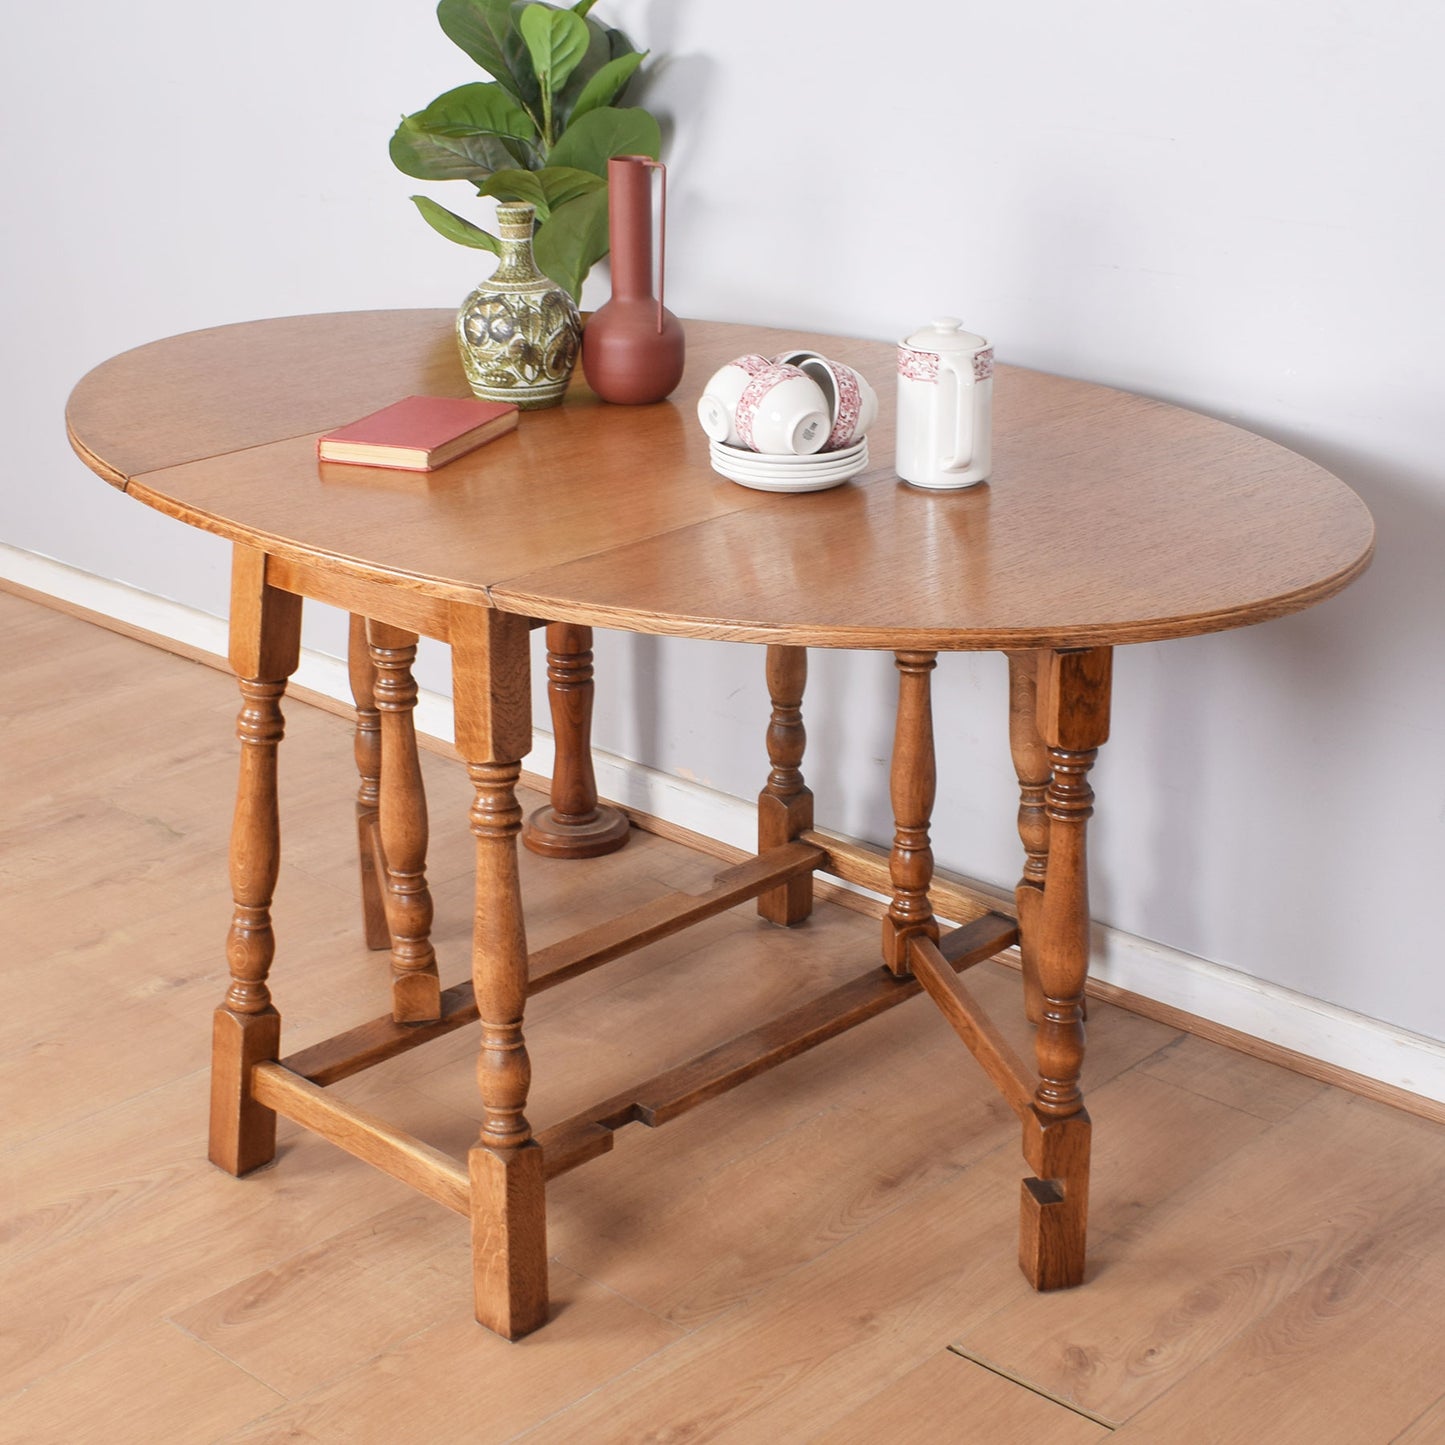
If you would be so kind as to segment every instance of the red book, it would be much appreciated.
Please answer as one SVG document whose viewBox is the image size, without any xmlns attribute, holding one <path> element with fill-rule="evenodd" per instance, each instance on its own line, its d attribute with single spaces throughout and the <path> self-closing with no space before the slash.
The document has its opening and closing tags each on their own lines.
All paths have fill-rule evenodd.
<svg viewBox="0 0 1445 1445">
<path fill-rule="evenodd" d="M 320 460 L 417 471 L 430 471 L 516 428 L 519 410 L 515 405 L 473 398 L 410 396 L 318 438 L 317 449 Z"/>
</svg>

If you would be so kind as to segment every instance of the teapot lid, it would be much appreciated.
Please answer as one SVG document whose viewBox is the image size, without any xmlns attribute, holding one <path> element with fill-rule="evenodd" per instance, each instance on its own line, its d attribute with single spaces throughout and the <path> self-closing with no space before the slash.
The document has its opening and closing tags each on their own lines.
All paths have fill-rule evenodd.
<svg viewBox="0 0 1445 1445">
<path fill-rule="evenodd" d="M 928 326 L 908 336 L 903 344 L 911 348 L 937 352 L 960 351 L 972 352 L 987 344 L 985 338 L 964 330 L 962 321 L 958 318 L 945 316 L 934 319 Z"/>
</svg>

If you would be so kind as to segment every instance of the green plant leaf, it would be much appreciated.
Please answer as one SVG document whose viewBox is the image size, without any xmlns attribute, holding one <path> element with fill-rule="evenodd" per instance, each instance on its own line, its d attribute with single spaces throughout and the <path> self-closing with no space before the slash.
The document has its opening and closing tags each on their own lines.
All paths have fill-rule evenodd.
<svg viewBox="0 0 1445 1445">
<path fill-rule="evenodd" d="M 591 268 L 608 251 L 608 190 L 603 187 L 557 207 L 546 223 L 538 227 L 534 237 L 534 256 L 540 269 L 555 282 L 566 289 L 575 301 L 580 301 L 583 282 Z"/>
<path fill-rule="evenodd" d="M 575 167 L 605 178 L 608 159 L 614 155 L 637 154 L 658 158 L 661 144 L 660 129 L 655 118 L 641 108 L 600 107 L 582 116 L 565 131 L 546 158 L 546 165 Z"/>
<path fill-rule="evenodd" d="M 518 27 L 527 45 L 535 73 L 539 81 L 552 96 L 558 95 L 587 52 L 591 37 L 585 21 L 569 10 L 559 10 L 540 3 L 532 3 L 523 10 Z"/>
<path fill-rule="evenodd" d="M 512 29 L 511 0 L 440 0 L 437 9 L 438 20 L 444 33 L 485 71 L 519 100 L 527 100 L 526 88 L 520 85 L 505 53 L 505 40 Z"/>
<path fill-rule="evenodd" d="M 407 118 L 418 129 L 438 136 L 455 137 L 471 135 L 490 135 L 531 141 L 538 133 L 531 117 L 502 86 L 494 82 L 474 82 L 451 90 L 436 98 L 423 110 Z"/>
<path fill-rule="evenodd" d="M 643 60 L 646 52 L 633 52 L 607 62 L 587 81 L 571 109 L 569 124 L 574 123 L 583 115 L 595 109 L 610 105 L 620 94 Z"/>
<path fill-rule="evenodd" d="M 503 42 L 504 59 L 517 83 L 520 100 L 537 116 L 542 116 L 544 108 L 541 89 L 529 50 L 519 28 L 520 14 L 533 0 L 514 0 L 509 9 L 509 27 Z"/>
<path fill-rule="evenodd" d="M 563 89 L 554 99 L 554 113 L 561 118 L 557 128 L 558 135 L 566 127 L 567 119 L 582 91 L 596 73 L 612 58 L 605 31 L 596 22 L 589 19 L 584 22 L 589 39 L 586 52 L 575 68 Z"/>
<path fill-rule="evenodd" d="M 528 201 L 535 205 L 539 224 L 545 222 L 554 210 L 581 196 L 605 187 L 606 183 L 592 173 L 565 167 L 548 167 L 536 171 L 522 170 L 499 171 L 478 187 L 478 196 L 491 196 L 503 201 Z"/>
<path fill-rule="evenodd" d="M 606 187 L 606 181 L 591 172 L 564 166 L 547 166 L 533 173 L 541 183 L 550 209 L 554 210 L 582 196 L 591 194 Z"/>
<path fill-rule="evenodd" d="M 496 170 L 513 167 L 521 158 L 512 153 L 519 142 L 494 136 L 474 135 L 456 137 L 439 135 L 422 130 L 412 123 L 412 118 L 404 118 L 391 138 L 389 150 L 393 164 L 406 175 L 419 179 L 434 180 L 464 179 L 477 184 Z"/>
<path fill-rule="evenodd" d="M 572 7 L 573 12 L 583 17 L 587 15 L 596 0 L 578 0 Z"/>
<path fill-rule="evenodd" d="M 526 201 L 535 205 L 539 224 L 545 222 L 555 209 L 578 197 L 604 187 L 606 183 L 591 173 L 564 167 L 550 167 L 535 171 L 514 169 L 497 172 L 478 187 L 478 196 L 491 196 L 503 201 Z"/>
<path fill-rule="evenodd" d="M 537 178 L 539 173 L 528 170 L 513 169 L 499 171 L 478 186 L 478 197 L 493 197 L 504 202 L 522 201 L 531 203 L 536 209 L 536 215 L 539 222 L 545 220 L 550 213 L 550 208 L 542 185 Z"/>
<path fill-rule="evenodd" d="M 540 147 L 537 142 L 525 142 L 510 138 L 503 138 L 502 143 L 509 153 L 516 166 L 523 168 L 530 168 L 541 163 Z"/>
<path fill-rule="evenodd" d="M 448 239 L 468 247 L 487 250 L 495 254 L 500 254 L 500 244 L 497 239 L 472 223 L 446 209 L 426 196 L 414 195 L 412 199 L 422 216 L 435 230 Z"/>
<path fill-rule="evenodd" d="M 587 50 L 560 93 L 553 99 L 554 135 L 565 129 L 568 115 L 588 81 L 609 61 L 635 49 L 620 31 L 608 29 L 589 17 L 584 20 L 589 37 Z M 510 30 L 504 41 L 504 58 L 525 89 L 523 99 L 536 115 L 541 113 L 542 102 L 530 55 L 519 31 L 521 14 L 537 0 L 512 0 L 510 8 Z"/>
</svg>

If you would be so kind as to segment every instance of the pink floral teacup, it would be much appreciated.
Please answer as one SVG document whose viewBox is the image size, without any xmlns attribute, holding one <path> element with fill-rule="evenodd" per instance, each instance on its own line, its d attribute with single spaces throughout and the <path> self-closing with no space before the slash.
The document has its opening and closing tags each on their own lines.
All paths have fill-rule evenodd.
<svg viewBox="0 0 1445 1445">
<path fill-rule="evenodd" d="M 798 367 L 816 382 L 824 393 L 832 423 L 829 435 L 821 450 L 827 452 L 840 450 L 853 444 L 866 434 L 878 417 L 878 399 L 873 387 L 855 370 L 845 364 L 814 355 L 797 362 Z"/>
<path fill-rule="evenodd" d="M 764 453 L 805 455 L 819 451 L 827 441 L 834 424 L 827 398 L 817 381 L 796 367 L 776 365 L 761 357 L 752 355 L 737 359 L 714 374 L 698 404 L 698 416 L 707 435 L 715 441 Z"/>
</svg>

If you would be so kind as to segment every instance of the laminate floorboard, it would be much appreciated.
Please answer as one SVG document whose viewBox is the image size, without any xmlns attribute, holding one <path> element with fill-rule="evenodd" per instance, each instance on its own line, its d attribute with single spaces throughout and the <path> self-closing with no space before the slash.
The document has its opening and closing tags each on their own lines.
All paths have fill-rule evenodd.
<svg viewBox="0 0 1445 1445">
<path fill-rule="evenodd" d="M 283 1120 L 277 1164 L 238 1182 L 205 1162 L 208 1018 L 223 991 L 236 691 L 228 675 L 0 591 L 5 695 L 0 861 L 7 949 L 0 971 L 0 1443 L 255 1442 L 364 1445 L 685 1441 L 1083 1445 L 1092 1442 L 1444 1443 L 1445 1129 L 1095 1001 L 1085 1082 L 1096 1127 L 1089 1278 L 1081 1290 L 1035 1296 L 1014 1263 L 1021 1163 L 1017 1125 L 927 999 L 919 998 L 655 1131 L 626 1126 L 611 1153 L 549 1184 L 552 1322 L 514 1346 L 472 1323 L 465 1221 Z M 536 1083 L 528 1114 L 539 1129 L 789 1008 L 865 968 L 877 949 L 876 920 L 827 902 L 801 930 L 769 928 L 746 905 L 535 998 L 526 1015 Z M 293 700 L 281 758 L 284 859 L 277 895 L 275 988 L 288 1052 L 388 1009 L 388 962 L 360 939 L 350 729 L 345 720 Z M 677 887 L 698 891 L 719 865 L 678 843 L 635 831 L 626 850 L 588 863 L 521 856 L 533 947 Z M 474 1031 L 462 1030 L 335 1086 L 339 1092 L 458 1155 L 477 1131 Z M 438 957 L 444 984 L 467 977 L 471 896 L 470 787 L 456 762 L 425 751 Z M 969 978 L 1016 1048 L 1028 1049 L 1014 971 L 984 964 Z"/>
<path fill-rule="evenodd" d="M 957 1439 L 1038 1441 L 1053 1445 L 1104 1445 L 1111 1433 L 1110 1429 L 946 1350 L 908 1373 L 815 1439 L 818 1445 L 873 1445 L 889 1439 L 946 1440 Z M 908 1422 L 900 1432 L 899 1421 Z"/>
</svg>

